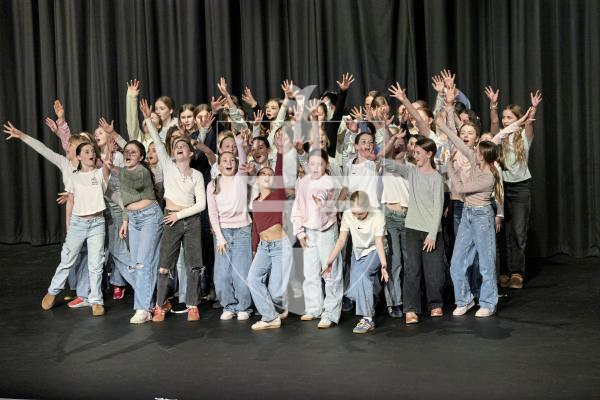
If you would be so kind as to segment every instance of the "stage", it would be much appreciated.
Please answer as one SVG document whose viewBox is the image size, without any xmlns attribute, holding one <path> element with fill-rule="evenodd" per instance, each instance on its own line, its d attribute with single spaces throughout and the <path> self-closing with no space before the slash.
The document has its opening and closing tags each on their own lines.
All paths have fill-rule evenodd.
<svg viewBox="0 0 600 400">
<path fill-rule="evenodd" d="M 169 314 L 164 323 L 149 323 L 139 326 L 129 324 L 133 299 L 131 292 L 120 302 L 106 300 L 106 316 L 92 318 L 90 308 L 69 309 L 61 297 L 54 309 L 43 312 L 40 302 L 58 261 L 60 246 L 1 245 L 0 256 L 3 273 L 0 295 L 0 368 L 3 372 L 0 384 L 0 396 L 14 398 L 59 399 L 137 399 L 262 398 L 594 398 L 600 387 L 600 320 L 598 259 L 574 259 L 559 257 L 531 262 L 532 277 L 522 291 L 502 291 L 498 315 L 477 321 L 472 311 L 462 318 L 447 316 L 436 320 L 425 318 L 417 326 L 405 326 L 404 321 L 379 313 L 375 332 L 364 335 L 353 334 L 352 329 L 357 320 L 352 313 L 343 313 L 340 326 L 318 331 L 315 322 L 302 322 L 297 315 L 290 316 L 279 330 L 251 332 L 250 321 L 219 321 L 220 310 L 213 310 L 208 303 L 201 306 L 201 322 L 188 323 L 184 315 Z"/>
</svg>

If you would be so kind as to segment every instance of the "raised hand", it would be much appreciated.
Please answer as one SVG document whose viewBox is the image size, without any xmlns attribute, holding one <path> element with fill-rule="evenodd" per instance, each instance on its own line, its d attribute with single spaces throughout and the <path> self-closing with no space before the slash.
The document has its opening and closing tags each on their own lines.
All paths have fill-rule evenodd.
<svg viewBox="0 0 600 400">
<path fill-rule="evenodd" d="M 220 77 L 217 83 L 218 88 L 221 94 L 226 98 L 229 96 L 227 85 L 227 83 L 224 77 Z"/>
<path fill-rule="evenodd" d="M 484 91 L 486 95 L 490 101 L 491 104 L 497 104 L 499 96 L 499 89 L 495 91 L 493 89 L 491 86 L 486 86 L 488 87 L 485 87 Z"/>
<path fill-rule="evenodd" d="M 259 126 L 262 121 L 264 117 L 264 113 L 260 108 L 258 111 L 253 113 L 254 118 L 253 125 L 254 126 Z"/>
<path fill-rule="evenodd" d="M 391 97 L 398 99 L 401 103 L 402 102 L 406 99 L 404 88 L 403 90 L 397 81 L 395 85 L 391 85 L 388 89 L 390 93 Z"/>
<path fill-rule="evenodd" d="M 241 96 L 242 100 L 251 108 L 252 108 L 256 107 L 258 103 L 257 102 L 254 98 L 252 93 L 249 87 L 246 86 Z"/>
<path fill-rule="evenodd" d="M 152 110 L 152 106 L 149 106 L 149 105 L 146 99 L 141 99 L 140 102 L 139 107 L 144 117 L 144 119 L 150 118 L 151 116 Z"/>
<path fill-rule="evenodd" d="M 311 115 L 316 112 L 316 111 L 318 107 L 322 102 L 320 99 L 312 99 L 310 100 L 309 100 L 306 106 L 308 111 L 309 115 Z"/>
<path fill-rule="evenodd" d="M 365 108 L 365 112 L 366 120 L 371 121 L 375 120 L 375 116 L 373 108 L 369 105 L 367 105 L 363 108 Z"/>
<path fill-rule="evenodd" d="M 216 112 L 225 107 L 226 101 L 227 101 L 225 97 L 220 96 L 216 101 L 214 97 L 215 96 L 211 97 L 211 111 L 216 113 Z"/>
<path fill-rule="evenodd" d="M 444 87 L 445 87 L 443 78 L 439 75 L 434 75 L 432 78 L 432 86 L 434 90 L 438 93 L 442 93 L 444 91 Z"/>
<path fill-rule="evenodd" d="M 350 111 L 350 116 L 356 121 L 360 121 L 364 120 L 364 115 L 362 109 L 362 107 L 358 107 L 354 106 Z"/>
<path fill-rule="evenodd" d="M 215 115 L 211 110 L 210 112 L 204 116 L 200 118 L 200 126 L 199 128 L 209 129 L 212 125 L 216 119 Z"/>
<path fill-rule="evenodd" d="M 49 128 L 52 132 L 56 134 L 58 130 L 58 127 L 55 121 L 48 117 L 45 118 L 45 123 Z"/>
<path fill-rule="evenodd" d="M 336 81 L 341 91 L 346 91 L 348 90 L 350 86 L 354 81 L 353 75 L 349 73 L 346 73 L 342 75 L 341 81 Z"/>
<path fill-rule="evenodd" d="M 24 133 L 16 128 L 17 127 L 14 127 L 10 121 L 6 121 L 8 122 L 3 126 L 3 130 L 6 134 L 10 135 L 5 140 L 9 140 L 13 138 L 22 139 Z"/>
<path fill-rule="evenodd" d="M 542 100 L 542 93 L 538 90 L 537 89 L 535 93 L 531 92 L 530 95 L 531 99 L 531 103 L 532 107 L 537 108 L 539 104 Z"/>
<path fill-rule="evenodd" d="M 281 87 L 287 99 L 294 99 L 296 95 L 301 91 L 297 90 L 294 90 L 293 81 L 291 80 L 286 80 L 282 83 Z"/>
<path fill-rule="evenodd" d="M 445 99 L 445 103 L 448 105 L 452 105 L 455 103 L 456 95 L 457 97 L 457 92 L 456 85 L 453 85 L 453 86 L 446 89 Z"/>
<path fill-rule="evenodd" d="M 109 125 L 107 121 L 104 117 L 101 117 L 98 122 L 99 127 L 103 129 L 104 131 L 110 135 L 112 135 L 114 132 L 114 121 L 113 119 Z"/>
<path fill-rule="evenodd" d="M 452 74 L 450 70 L 445 69 L 440 72 L 442 79 L 443 79 L 445 88 L 450 88 L 455 85 L 454 84 L 456 74 Z"/>
<path fill-rule="evenodd" d="M 140 88 L 140 82 L 136 79 L 134 79 L 127 82 L 127 86 L 128 90 L 127 91 L 127 95 L 134 96 L 138 97 Z"/>
<path fill-rule="evenodd" d="M 61 102 L 58 99 L 54 101 L 53 106 L 55 114 L 57 118 L 57 123 L 61 123 L 64 122 L 64 118 L 65 112 L 64 108 Z"/>
<path fill-rule="evenodd" d="M 435 124 L 437 128 L 441 128 L 446 127 L 447 123 L 447 115 L 446 111 L 443 109 L 439 111 L 438 112 L 435 117 Z"/>
</svg>

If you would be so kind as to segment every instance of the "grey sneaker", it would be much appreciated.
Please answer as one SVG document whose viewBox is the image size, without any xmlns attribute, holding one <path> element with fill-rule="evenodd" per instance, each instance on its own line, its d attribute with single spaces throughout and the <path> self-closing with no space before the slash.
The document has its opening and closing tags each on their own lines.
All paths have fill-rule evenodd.
<svg viewBox="0 0 600 400">
<path fill-rule="evenodd" d="M 375 325 L 373 320 L 369 320 L 365 318 L 362 318 L 358 323 L 353 330 L 353 333 L 359 334 L 363 334 L 374 330 L 375 329 Z"/>
<path fill-rule="evenodd" d="M 453 312 L 453 316 L 461 316 L 465 314 L 472 308 L 475 306 L 475 303 L 473 299 L 469 304 L 462 306 L 457 306 L 455 310 Z"/>
<path fill-rule="evenodd" d="M 402 306 L 390 306 L 392 307 L 388 307 L 388 315 L 393 318 L 401 318 L 403 317 L 403 313 L 401 307 Z"/>
</svg>

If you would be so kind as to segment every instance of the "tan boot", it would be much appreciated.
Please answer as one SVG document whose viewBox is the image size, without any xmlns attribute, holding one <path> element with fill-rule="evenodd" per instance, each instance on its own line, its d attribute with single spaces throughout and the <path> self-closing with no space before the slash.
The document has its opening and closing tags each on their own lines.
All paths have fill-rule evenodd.
<svg viewBox="0 0 600 400">
<path fill-rule="evenodd" d="M 502 275 L 499 276 L 499 283 L 500 287 L 505 288 L 509 287 L 510 277 L 507 275 L 502 274 Z"/>
<path fill-rule="evenodd" d="M 56 296 L 51 294 L 47 293 L 44 297 L 41 304 L 42 309 L 46 310 L 50 310 L 54 305 Z"/>
<path fill-rule="evenodd" d="M 99 304 L 93 304 L 92 307 L 92 315 L 95 316 L 102 316 L 106 313 L 105 312 L 103 305 Z"/>
<path fill-rule="evenodd" d="M 509 283 L 509 288 L 514 289 L 519 289 L 523 288 L 523 279 L 521 275 L 519 274 L 512 274 Z"/>
</svg>

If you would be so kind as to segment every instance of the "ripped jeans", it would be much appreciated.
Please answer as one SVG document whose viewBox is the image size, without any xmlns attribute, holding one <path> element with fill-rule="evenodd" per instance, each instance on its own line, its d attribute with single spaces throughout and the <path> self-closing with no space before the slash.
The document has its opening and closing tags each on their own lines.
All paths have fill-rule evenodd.
<svg viewBox="0 0 600 400">
<path fill-rule="evenodd" d="M 162 210 L 156 202 L 144 208 L 134 211 L 127 211 L 129 221 L 128 228 L 128 235 L 130 247 L 130 257 L 129 268 L 132 272 L 134 279 L 134 310 L 149 310 L 151 307 L 152 296 L 156 285 L 159 259 L 159 243 L 162 235 L 163 227 L 162 219 L 163 215 Z"/>
<path fill-rule="evenodd" d="M 199 302 L 199 283 L 200 273 L 203 266 L 201 239 L 201 226 L 200 215 L 196 214 L 186 218 L 178 220 L 172 226 L 165 224 L 163 233 L 160 244 L 160 254 L 158 266 L 157 293 L 157 305 L 163 305 L 166 300 L 169 286 L 169 278 L 176 266 L 179 255 L 181 245 L 183 245 L 185 256 L 185 266 L 187 278 L 185 302 L 187 306 L 196 306 Z M 161 273 L 159 269 L 167 269 L 168 273 Z M 174 212 L 166 209 L 165 209 L 165 215 Z"/>
</svg>

